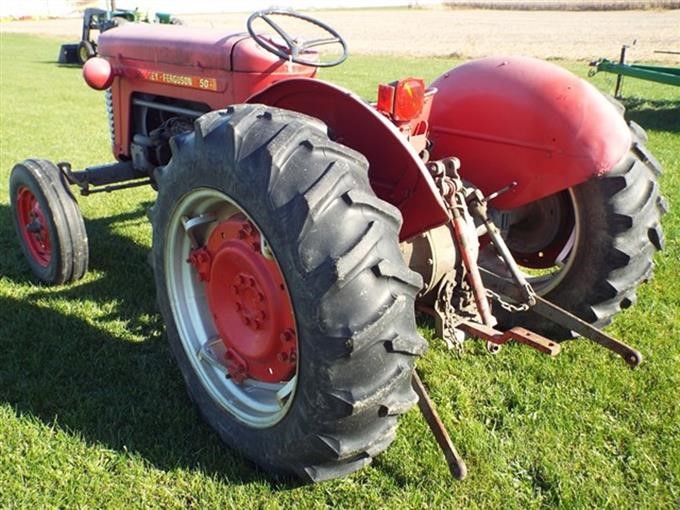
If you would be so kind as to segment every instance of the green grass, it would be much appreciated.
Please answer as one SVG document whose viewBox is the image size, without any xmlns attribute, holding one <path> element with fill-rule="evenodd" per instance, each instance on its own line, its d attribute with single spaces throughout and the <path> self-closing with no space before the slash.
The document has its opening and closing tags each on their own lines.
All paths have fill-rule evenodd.
<svg viewBox="0 0 680 510">
<path fill-rule="evenodd" d="M 91 268 L 84 281 L 52 289 L 35 284 L 22 259 L 10 221 L 7 200 L 8 175 L 14 163 L 32 156 L 71 161 L 76 168 L 111 160 L 103 95 L 84 86 L 79 68 L 56 66 L 58 41 L 2 34 L 0 85 L 0 508 L 322 508 L 328 506 L 346 508 L 539 508 L 680 508 L 680 279 L 680 90 L 630 79 L 625 86 L 630 115 L 649 130 L 649 147 L 666 168 L 660 184 L 672 207 L 664 222 L 668 248 L 657 257 L 656 277 L 640 290 L 638 305 L 620 315 L 608 331 L 640 348 L 647 360 L 637 371 L 630 371 L 617 357 L 584 341 L 567 343 L 559 357 L 550 360 L 525 347 L 510 346 L 494 357 L 485 354 L 481 343 L 469 343 L 463 355 L 450 354 L 436 341 L 418 364 L 452 436 L 469 465 L 469 479 L 455 484 L 417 409 L 404 416 L 397 441 L 368 468 L 347 478 L 311 487 L 272 479 L 218 441 L 190 403 L 171 357 L 156 309 L 152 273 L 146 262 L 151 233 L 144 213 L 154 194 L 148 189 L 80 199 L 90 239 Z M 323 75 L 372 99 L 376 83 L 408 75 L 434 76 L 456 63 L 445 59 L 358 57 Z M 597 75 L 594 83 L 611 91 L 613 76 Z M 561 63 L 582 76 L 588 71 L 584 62 Z"/>
</svg>

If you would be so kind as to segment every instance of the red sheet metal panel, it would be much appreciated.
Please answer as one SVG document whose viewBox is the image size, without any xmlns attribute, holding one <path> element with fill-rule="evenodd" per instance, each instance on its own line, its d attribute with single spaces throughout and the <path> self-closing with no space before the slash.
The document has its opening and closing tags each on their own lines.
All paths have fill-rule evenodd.
<svg viewBox="0 0 680 510">
<path fill-rule="evenodd" d="M 110 63 L 115 76 L 112 85 L 115 132 L 113 151 L 116 158 L 128 157 L 131 137 L 131 103 L 133 94 L 146 94 L 202 103 L 213 109 L 220 109 L 232 104 L 242 103 L 250 96 L 276 82 L 294 77 L 313 77 L 317 69 L 284 61 L 261 48 L 246 33 L 229 34 L 222 30 L 198 29 L 181 26 L 146 24 L 127 24 L 105 32 L 99 38 L 99 54 Z"/>
<path fill-rule="evenodd" d="M 334 140 L 363 154 L 369 162 L 369 177 L 373 189 L 380 198 L 396 206 L 401 212 L 404 220 L 400 238 L 405 239 L 449 221 L 446 209 L 430 175 L 421 160 L 404 137 L 391 122 L 356 95 L 342 88 L 319 80 L 303 79 L 291 79 L 276 84 L 250 98 L 248 102 L 267 104 L 307 114 L 320 119 L 327 124 Z"/>
<path fill-rule="evenodd" d="M 430 117 L 431 137 L 434 143 L 432 157 L 437 159 L 456 155 L 461 161 L 461 175 L 487 193 L 499 190 L 513 181 L 519 182 L 517 187 L 491 202 L 497 208 L 512 208 L 520 206 L 607 172 L 625 155 L 632 141 L 625 122 L 614 106 L 590 84 L 559 67 L 544 61 L 525 57 L 495 57 L 469 62 L 438 77 L 431 86 L 437 88 Z"/>
</svg>

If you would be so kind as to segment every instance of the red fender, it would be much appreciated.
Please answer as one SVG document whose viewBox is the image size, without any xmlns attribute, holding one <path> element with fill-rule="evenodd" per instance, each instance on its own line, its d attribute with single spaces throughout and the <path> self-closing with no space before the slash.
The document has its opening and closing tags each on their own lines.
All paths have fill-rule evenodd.
<svg viewBox="0 0 680 510">
<path fill-rule="evenodd" d="M 476 185 L 486 194 L 503 188 L 513 181 L 518 183 L 517 187 L 493 200 L 492 206 L 503 209 L 515 208 L 606 173 L 617 164 L 629 149 L 631 139 L 628 127 L 614 106 L 593 86 L 562 68 L 544 61 L 525 57 L 493 57 L 470 62 L 448 71 L 433 82 L 438 91 L 434 98 L 430 119 L 430 137 L 433 142 L 432 159 L 456 156 L 461 160 L 461 176 Z"/>
<path fill-rule="evenodd" d="M 413 148 L 393 124 L 358 96 L 340 87 L 315 79 L 296 78 L 281 81 L 250 97 L 248 103 L 261 103 L 303 113 L 317 118 L 326 123 L 334 140 L 363 154 L 369 162 L 369 178 L 373 189 L 380 198 L 396 206 L 402 214 L 404 220 L 399 238 L 403 240 L 447 222 L 448 214 L 432 178 Z"/>
</svg>

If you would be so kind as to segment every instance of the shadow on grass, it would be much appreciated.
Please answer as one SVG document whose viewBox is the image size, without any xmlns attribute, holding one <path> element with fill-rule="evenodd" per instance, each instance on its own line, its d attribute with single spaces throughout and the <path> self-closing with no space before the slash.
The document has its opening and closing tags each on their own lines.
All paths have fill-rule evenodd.
<svg viewBox="0 0 680 510">
<path fill-rule="evenodd" d="M 625 98 L 621 101 L 627 107 L 626 118 L 634 121 L 641 125 L 644 129 L 676 133 L 680 133 L 680 100 L 649 100 L 634 97 L 632 98 Z"/>
<path fill-rule="evenodd" d="M 78 68 L 82 69 L 83 65 L 77 62 L 67 63 L 69 62 L 60 62 L 57 60 L 34 60 L 33 63 L 42 64 L 53 66 L 61 68 L 74 69 L 78 69 Z"/>
<path fill-rule="evenodd" d="M 293 488 L 298 482 L 271 478 L 237 453 L 225 446 L 204 422 L 187 397 L 180 373 L 176 367 L 164 336 L 162 322 L 156 311 L 152 270 L 148 265 L 146 248 L 123 236 L 113 233 L 113 225 L 125 221 L 145 221 L 145 206 L 129 213 L 86 222 L 91 248 L 91 267 L 102 274 L 83 283 L 60 288 L 32 287 L 26 297 L 23 291 L 32 281 L 17 244 L 7 204 L 0 206 L 0 248 L 5 255 L 0 261 L 0 269 L 5 285 L 0 313 L 0 400 L 9 403 L 17 414 L 36 417 L 46 424 L 81 436 L 89 445 L 101 445 L 127 454 L 138 455 L 159 469 L 168 470 L 183 468 L 200 471 L 227 484 L 268 483 L 273 488 Z M 91 303 L 98 314 L 106 308 L 106 316 L 88 317 L 80 307 L 75 314 L 68 311 Z M 130 341 L 128 336 L 117 336 L 116 331 L 134 332 L 140 341 Z M 13 286 L 20 288 L 21 297 L 14 297 Z"/>
</svg>

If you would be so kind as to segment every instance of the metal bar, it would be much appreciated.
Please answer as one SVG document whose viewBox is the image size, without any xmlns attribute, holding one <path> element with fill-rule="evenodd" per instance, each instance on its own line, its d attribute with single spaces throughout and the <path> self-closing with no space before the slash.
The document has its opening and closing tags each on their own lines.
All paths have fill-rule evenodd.
<svg viewBox="0 0 680 510">
<path fill-rule="evenodd" d="M 472 321 L 462 320 L 455 326 L 470 335 L 492 343 L 497 345 L 501 345 L 511 340 L 517 341 L 535 349 L 542 353 L 552 356 L 556 356 L 561 350 L 561 345 L 534 332 L 521 327 L 515 327 L 505 332 L 501 332 L 492 327 L 481 324 Z M 415 309 L 419 312 L 436 318 L 437 312 L 433 308 L 418 302 Z"/>
<path fill-rule="evenodd" d="M 529 305 L 533 305 L 533 296 L 535 293 L 520 270 L 508 247 L 498 229 L 488 216 L 485 205 L 481 200 L 475 199 L 471 201 L 471 207 L 473 215 L 485 225 L 487 234 L 491 240 L 498 254 L 503 260 L 513 279 L 523 293 L 523 299 L 520 301 Z"/>
<path fill-rule="evenodd" d="M 424 385 L 417 372 L 413 371 L 412 386 L 419 398 L 418 405 L 429 427 L 444 455 L 452 475 L 456 480 L 463 480 L 467 474 L 467 468 L 464 461 L 455 448 L 447 431 L 437 412 L 433 402 L 430 398 Z"/>
<path fill-rule="evenodd" d="M 608 335 L 602 331 L 565 310 L 537 295 L 535 295 L 536 304 L 530 309 L 559 325 L 575 332 L 584 338 L 594 342 L 621 356 L 631 368 L 635 368 L 641 363 L 643 358 L 641 353 L 632 347 Z M 479 268 L 485 284 L 491 289 L 509 299 L 519 302 L 522 298 L 521 290 L 512 282 L 483 268 Z"/>
<path fill-rule="evenodd" d="M 667 67 L 663 66 L 656 66 L 641 64 L 631 64 L 630 67 L 637 69 L 639 69 L 657 72 L 667 74 L 677 75 L 680 76 L 680 68 Z"/>
<path fill-rule="evenodd" d="M 560 353 L 561 348 L 559 344 L 534 332 L 521 327 L 514 327 L 504 332 L 499 331 L 492 327 L 476 323 L 472 321 L 463 320 L 457 327 L 471 335 L 496 344 L 501 345 L 513 340 L 531 347 L 540 352 L 551 356 L 555 356 Z"/>
<path fill-rule="evenodd" d="M 90 188 L 87 190 L 81 190 L 81 194 L 85 196 L 96 193 L 107 192 L 111 192 L 119 190 L 149 185 L 153 184 L 152 183 L 151 179 L 143 179 L 145 180 L 129 181 L 122 184 L 105 186 L 105 187 Z"/>
<path fill-rule="evenodd" d="M 142 106 L 155 109 L 192 117 L 199 117 L 207 113 L 199 111 L 185 108 L 173 106 L 146 100 L 136 98 L 132 100 L 134 106 Z"/>
<path fill-rule="evenodd" d="M 84 175 L 86 181 L 89 185 L 96 186 L 100 186 L 138 179 L 148 177 L 146 174 L 136 171 L 130 161 L 124 161 L 111 164 L 89 167 L 81 172 L 75 172 L 74 175 L 78 176 L 79 174 Z"/>
<path fill-rule="evenodd" d="M 621 98 L 621 90 L 623 82 L 623 77 L 620 73 L 617 77 L 615 89 L 615 98 Z M 623 66 L 626 62 L 626 53 L 628 46 L 624 44 L 621 49 L 619 64 Z M 599 70 L 599 65 L 598 68 Z"/>
<path fill-rule="evenodd" d="M 152 184 L 152 180 L 148 178 L 148 174 L 136 170 L 129 161 L 123 161 L 104 165 L 89 167 L 81 171 L 71 171 L 71 165 L 67 162 L 60 162 L 57 165 L 63 173 L 70 184 L 77 185 L 80 189 L 80 195 L 85 196 L 95 193 L 108 192 Z"/>
<path fill-rule="evenodd" d="M 491 310 L 487 299 L 477 263 L 472 257 L 466 237 L 465 229 L 467 224 L 454 205 L 451 210 L 453 214 L 453 229 L 458 246 L 460 252 L 467 271 L 468 280 L 473 293 L 474 299 L 482 320 L 484 324 L 490 325 L 493 323 Z"/>
<path fill-rule="evenodd" d="M 532 309 L 537 313 L 562 326 L 574 331 L 583 337 L 596 343 L 621 356 L 631 368 L 635 368 L 641 363 L 643 358 L 641 353 L 632 347 L 610 336 L 586 322 L 565 310 L 539 296 L 536 296 L 536 304 Z"/>
<path fill-rule="evenodd" d="M 608 72 L 622 76 L 627 76 L 669 85 L 680 86 L 680 75 L 674 74 L 678 71 L 671 72 L 651 70 L 636 66 L 615 63 L 605 60 L 597 64 L 598 71 Z"/>
</svg>

